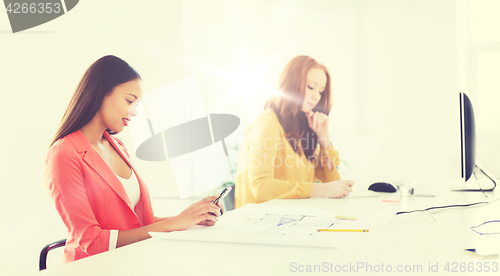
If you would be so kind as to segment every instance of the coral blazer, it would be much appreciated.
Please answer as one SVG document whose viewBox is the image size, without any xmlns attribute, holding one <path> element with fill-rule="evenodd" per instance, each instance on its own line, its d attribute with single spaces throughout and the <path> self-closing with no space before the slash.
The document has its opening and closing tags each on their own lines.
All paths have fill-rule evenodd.
<svg viewBox="0 0 500 276">
<path fill-rule="evenodd" d="M 75 260 L 106 251 L 109 247 L 110 229 L 124 230 L 136 228 L 155 222 L 148 190 L 143 180 L 130 161 L 129 156 L 122 142 L 105 131 L 103 135 L 126 162 L 136 174 L 140 187 L 141 197 L 135 208 L 132 206 L 124 188 L 119 179 L 90 143 L 82 132 L 78 130 L 56 141 L 49 149 L 47 153 L 45 167 L 45 181 L 51 197 L 54 201 L 58 212 L 66 226 L 68 235 L 63 258 L 63 263 Z"/>
</svg>

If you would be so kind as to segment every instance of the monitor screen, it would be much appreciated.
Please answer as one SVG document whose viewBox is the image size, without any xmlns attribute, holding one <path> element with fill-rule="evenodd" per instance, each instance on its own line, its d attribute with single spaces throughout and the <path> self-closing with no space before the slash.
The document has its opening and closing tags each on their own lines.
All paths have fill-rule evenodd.
<svg viewBox="0 0 500 276">
<path fill-rule="evenodd" d="M 473 109 L 472 104 L 468 96 L 464 93 L 460 93 L 460 119 L 461 141 L 461 155 L 462 173 L 462 177 L 466 181 L 471 177 L 475 164 L 475 124 L 474 113 Z"/>
</svg>

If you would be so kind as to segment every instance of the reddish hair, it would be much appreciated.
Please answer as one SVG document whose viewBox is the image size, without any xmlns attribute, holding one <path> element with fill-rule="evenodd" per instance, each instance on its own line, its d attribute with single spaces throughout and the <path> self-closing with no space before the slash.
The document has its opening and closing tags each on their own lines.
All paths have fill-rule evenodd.
<svg viewBox="0 0 500 276">
<path fill-rule="evenodd" d="M 319 142 L 315 132 L 309 127 L 307 118 L 301 110 L 303 103 L 307 81 L 307 75 L 310 69 L 315 68 L 320 68 L 325 72 L 327 80 L 324 91 L 321 95 L 321 99 L 312 111 L 317 111 L 329 115 L 331 107 L 331 97 L 330 76 L 326 67 L 309 56 L 297 56 L 290 61 L 285 68 L 282 73 L 279 80 L 278 88 L 281 94 L 269 99 L 265 105 L 265 109 L 270 108 L 276 113 L 278 119 L 284 130 L 288 141 L 294 150 L 300 156 L 304 153 L 307 158 L 311 158 Z M 298 140 L 301 146 L 296 145 Z"/>
</svg>

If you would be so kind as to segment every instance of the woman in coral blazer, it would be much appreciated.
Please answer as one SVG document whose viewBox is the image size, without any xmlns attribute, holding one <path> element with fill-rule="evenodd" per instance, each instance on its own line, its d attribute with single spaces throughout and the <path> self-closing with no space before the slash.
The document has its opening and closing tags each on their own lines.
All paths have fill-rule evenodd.
<svg viewBox="0 0 500 276">
<path fill-rule="evenodd" d="M 122 131 L 127 125 L 131 118 L 137 115 L 135 109 L 137 103 L 141 98 L 141 79 L 137 72 L 124 61 L 114 56 L 105 56 L 97 61 L 88 68 L 75 91 L 46 157 L 45 172 L 46 185 L 60 215 L 67 228 L 68 233 L 63 262 L 69 262 L 148 238 L 150 231 L 169 231 L 184 230 L 195 224 L 214 225 L 220 215 L 220 207 L 211 201 L 216 197 L 208 197 L 192 205 L 175 217 L 159 218 L 154 216 L 148 191 L 144 181 L 131 162 L 129 155 L 122 142 L 111 135 Z"/>
<path fill-rule="evenodd" d="M 235 207 L 239 208 L 247 203 L 259 203 L 278 198 L 332 197 L 337 198 L 349 195 L 354 182 L 350 180 L 341 180 L 337 169 L 339 157 L 330 140 L 328 125 L 328 117 L 331 107 L 330 76 L 325 66 L 308 56 L 297 56 L 290 61 L 280 76 L 279 85 L 280 94 L 273 97 L 265 104 L 265 109 L 249 127 L 245 135 L 245 139 L 240 151 L 238 166 L 239 174 L 235 191 Z"/>
</svg>

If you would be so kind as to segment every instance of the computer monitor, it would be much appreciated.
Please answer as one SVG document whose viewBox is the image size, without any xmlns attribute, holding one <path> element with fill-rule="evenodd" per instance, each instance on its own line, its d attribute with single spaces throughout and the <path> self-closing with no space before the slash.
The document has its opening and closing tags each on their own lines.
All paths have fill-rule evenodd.
<svg viewBox="0 0 500 276">
<path fill-rule="evenodd" d="M 469 97 L 463 92 L 459 93 L 460 101 L 460 120 L 461 142 L 461 168 L 462 170 L 461 177 L 466 179 L 465 181 L 469 180 L 473 172 L 475 165 L 475 121 L 473 108 Z"/>
<path fill-rule="evenodd" d="M 452 187 L 452 190 L 463 191 L 492 191 L 496 186 L 495 177 L 483 167 L 476 163 L 476 140 L 475 121 L 474 112 L 471 100 L 469 98 L 465 93 L 460 92 L 459 94 L 460 102 L 460 124 L 461 146 L 461 174 L 465 184 Z M 469 181 L 469 180 L 475 171 L 479 170 L 493 182 L 493 186 L 484 187 L 483 188 L 476 176 L 476 181 Z"/>
</svg>

